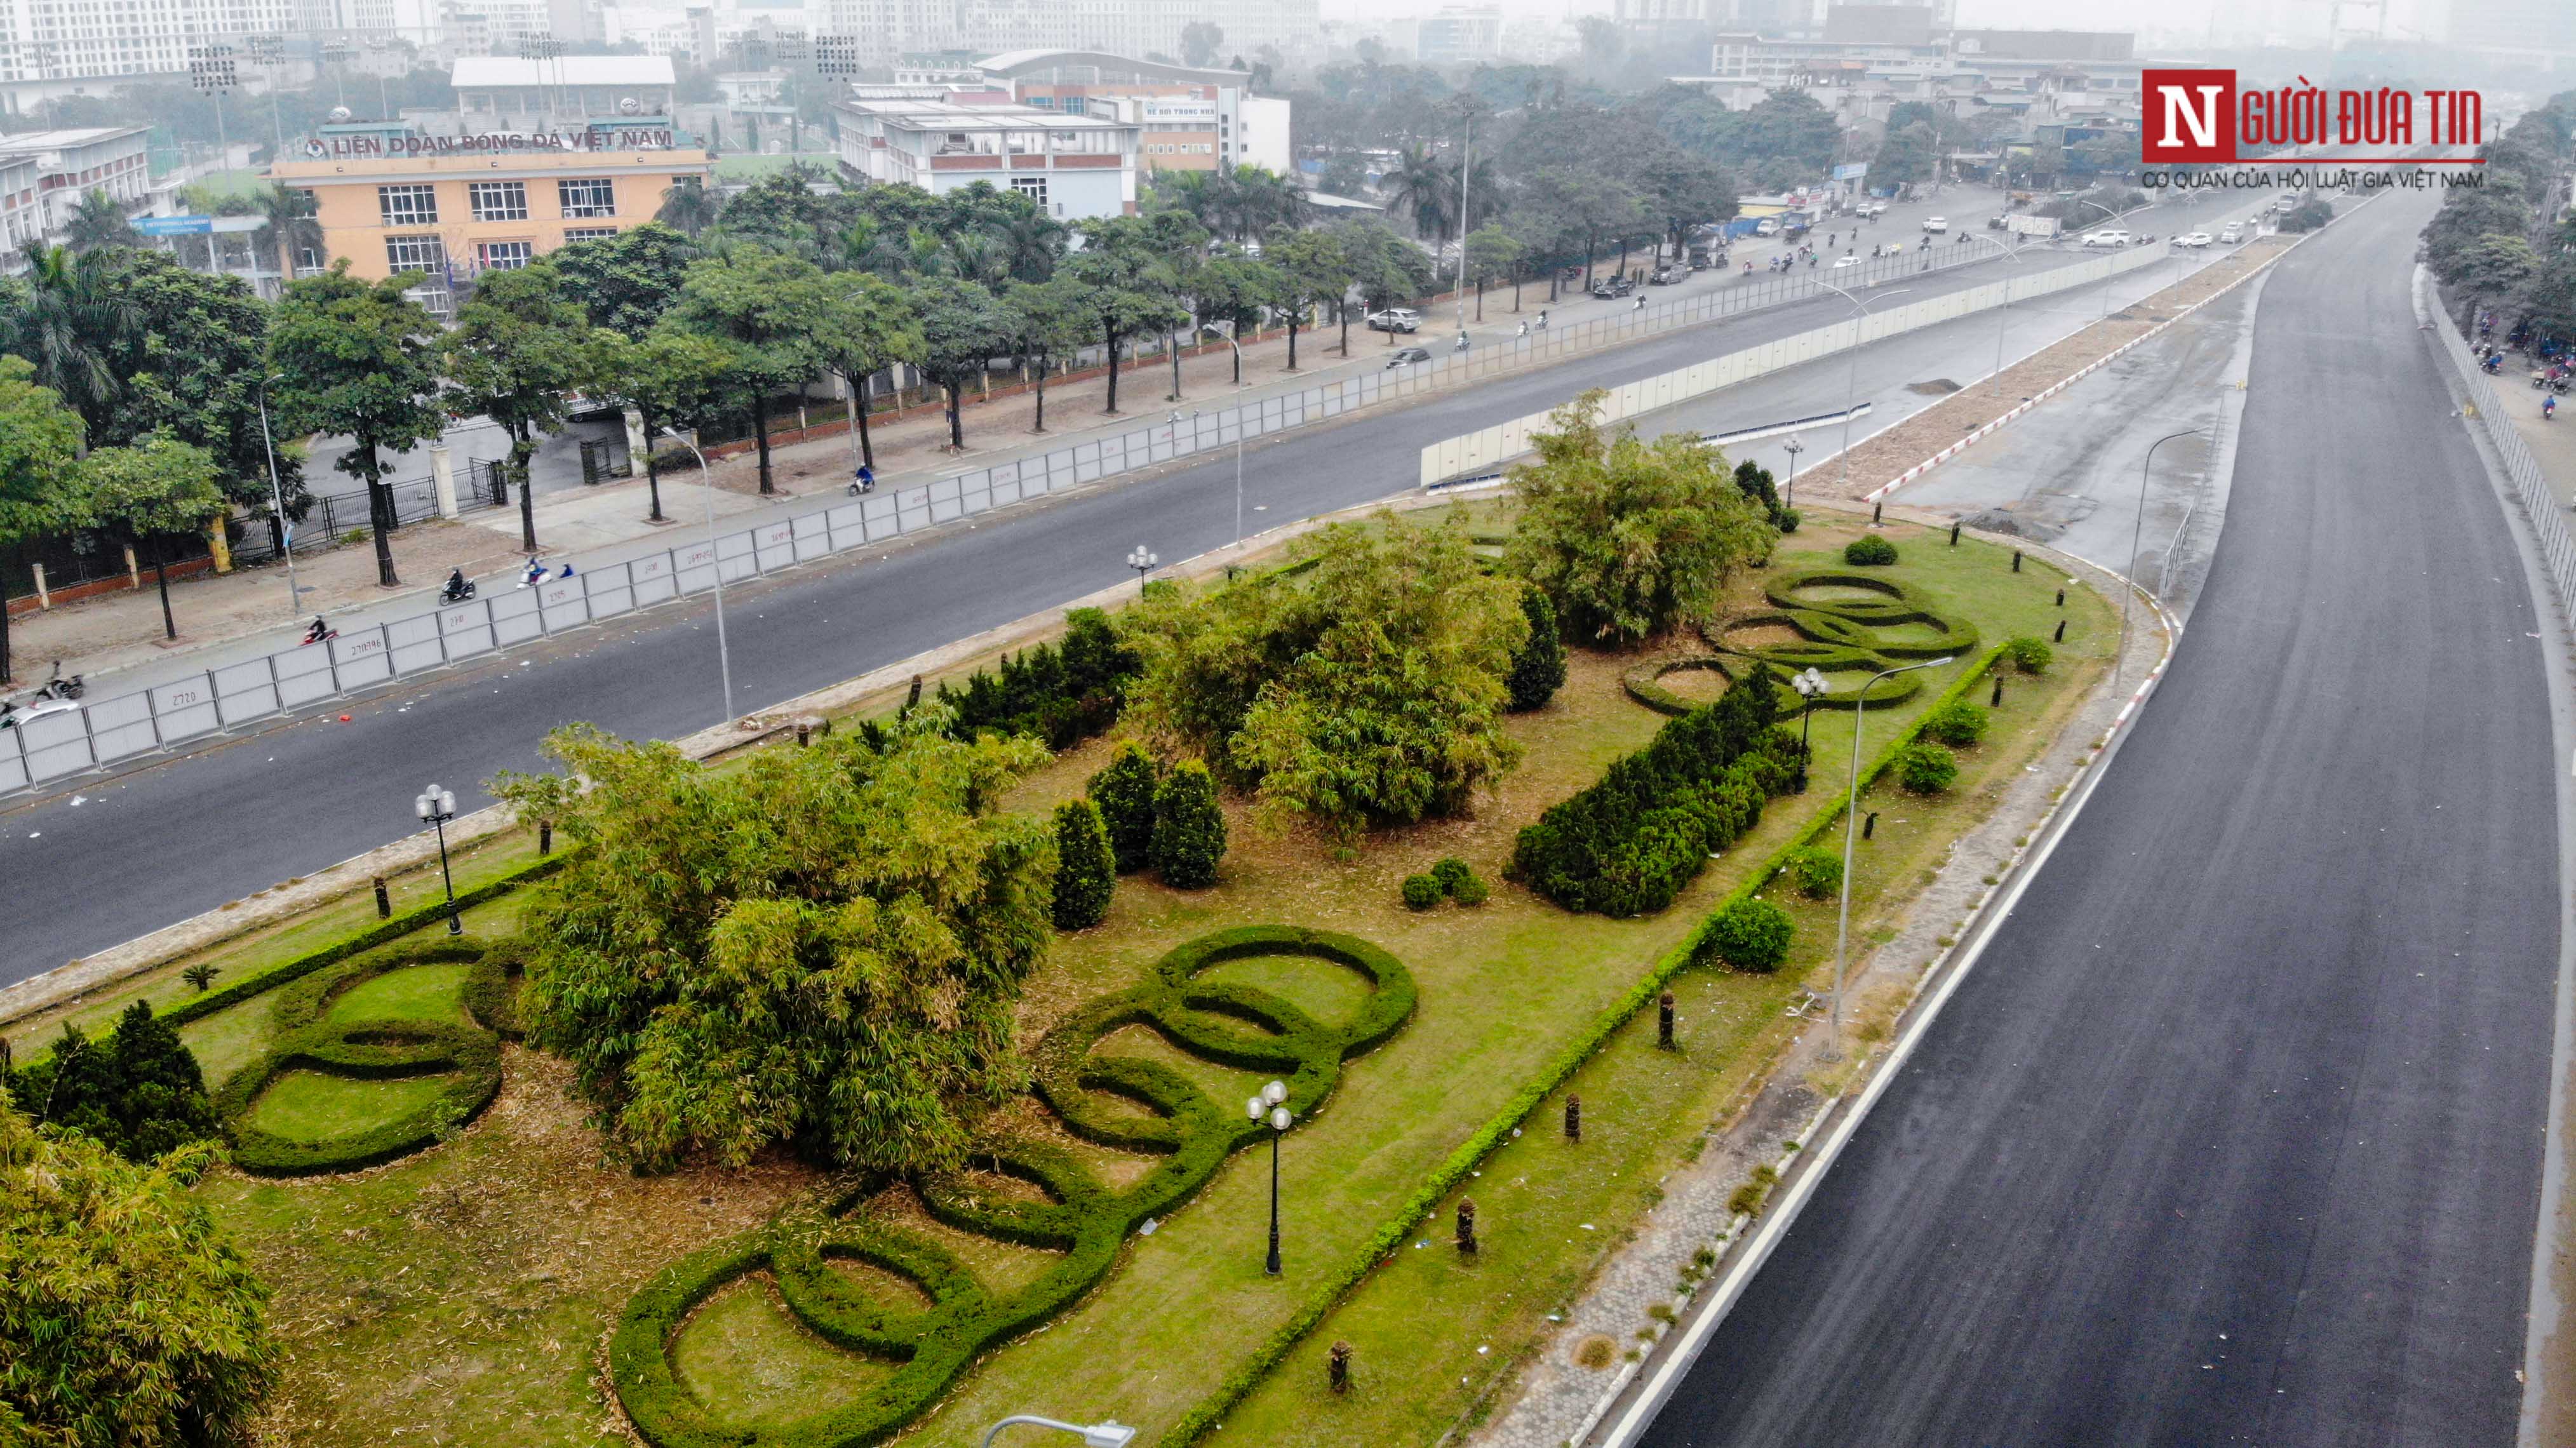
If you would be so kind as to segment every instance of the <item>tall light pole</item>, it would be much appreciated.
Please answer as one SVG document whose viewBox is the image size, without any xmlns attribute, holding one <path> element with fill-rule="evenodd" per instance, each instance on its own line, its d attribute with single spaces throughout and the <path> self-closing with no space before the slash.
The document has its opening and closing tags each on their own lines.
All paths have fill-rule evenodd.
<svg viewBox="0 0 2576 1448">
<path fill-rule="evenodd" d="M 2136 589 L 2135 579 L 2142 536 L 2143 522 L 2151 479 L 2150 472 L 2155 451 L 2169 441 L 2200 435 L 2197 428 L 2166 435 L 2151 443 L 2142 462 L 2141 485 L 2133 531 L 2132 550 L 2122 592 L 2122 605 L 2119 650 L 2115 653 L 2113 685 L 2116 689 L 2125 655 L 2126 636 L 2129 630 L 2130 598 Z"/>
<path fill-rule="evenodd" d="M 2004 366 L 2006 322 L 2010 300 L 2009 294 L 2011 274 L 2007 273 L 2004 278 L 2004 297 L 1997 309 L 1998 327 L 1994 370 L 1990 377 L 1990 397 L 1999 395 L 2000 379 Z M 1999 247 L 2008 261 L 2017 263 L 2020 245 L 2007 245 L 1984 236 L 1968 233 L 1974 241 Z"/>
<path fill-rule="evenodd" d="M 455 798 L 453 793 L 433 783 L 415 800 L 416 813 L 423 822 L 432 823 L 437 832 L 448 911 L 448 933 L 452 936 L 462 934 L 461 920 L 457 912 L 448 851 L 444 837 L 444 824 L 455 819 Z"/>
<path fill-rule="evenodd" d="M 714 578 L 715 613 L 719 640 L 720 674 L 723 692 L 724 720 L 731 721 L 735 716 L 730 679 L 729 646 L 725 621 L 720 552 L 713 531 L 714 516 L 712 508 L 713 487 L 706 460 L 693 440 L 666 424 L 663 435 L 681 443 L 691 451 L 700 468 L 705 499 L 705 513 Z"/>
<path fill-rule="evenodd" d="M 1844 419 L 1841 452 L 1841 474 L 1838 485 L 1847 485 L 1851 450 L 1851 427 L 1857 404 L 1857 365 L 1862 344 L 1861 333 L 1868 307 L 1878 301 L 1906 294 L 1911 288 L 1900 288 L 1863 300 L 1843 289 L 1819 280 L 1816 285 L 1841 297 L 1854 307 L 1855 336 L 1847 382 L 1847 401 Z"/>
<path fill-rule="evenodd" d="M 1080 1435 L 1086 1448 L 1126 1448 L 1135 1435 L 1136 1428 L 1117 1423 L 1114 1419 L 1091 1425 L 1077 1425 L 1035 1415 L 1015 1414 L 1001 1420 L 988 1429 L 982 1440 L 982 1448 L 990 1448 L 1004 1429 L 1015 1425 L 1034 1426 Z"/>
<path fill-rule="evenodd" d="M 2080 206 L 2087 206 L 2106 212 L 2106 221 L 2115 221 L 2128 214 L 2128 211 L 2113 211 L 2102 203 L 2075 198 L 2076 203 Z M 2103 317 L 2108 316 L 2110 291 L 2106 281 L 2103 297 Z M 2129 210 L 2140 209 L 2132 206 Z"/>
<path fill-rule="evenodd" d="M 1279 1208 L 1279 1140 L 1293 1122 L 1293 1116 L 1284 1105 L 1288 1092 L 1283 1082 L 1274 1079 L 1258 1094 L 1246 1100 L 1248 1118 L 1257 1123 L 1266 1122 L 1272 1129 L 1272 1161 L 1269 1239 L 1265 1268 L 1266 1275 L 1276 1277 L 1282 1274 Z"/>
<path fill-rule="evenodd" d="M 1472 160 L 1472 110 L 1462 109 L 1462 134 L 1459 195 L 1460 201 L 1459 250 L 1457 277 L 1458 349 L 1464 351 L 1468 346 L 1466 311 L 1467 269 L 1467 237 L 1469 229 L 1469 182 Z"/>
<path fill-rule="evenodd" d="M 1820 670 L 1811 667 L 1791 678 L 1790 685 L 1805 701 L 1801 710 L 1801 752 L 1793 786 L 1795 792 L 1803 794 L 1808 787 L 1809 761 L 1809 735 L 1815 702 L 1829 690 L 1830 683 Z"/>
<path fill-rule="evenodd" d="M 1855 699 L 1855 716 L 1849 781 L 1846 799 L 1846 844 L 1839 911 L 1831 1014 L 1832 1038 L 1827 1060 L 1840 1060 L 1842 1051 L 1842 1018 L 1852 873 L 1859 812 L 1858 773 L 1867 691 L 1880 680 L 1906 672 L 1943 666 L 1954 661 L 1955 656 L 1946 656 L 1881 671 L 1863 684 Z"/>
<path fill-rule="evenodd" d="M 1797 457 L 1805 448 L 1793 432 L 1783 446 L 1788 458 L 1788 469 L 1784 493 L 1784 507 L 1794 509 L 1794 483 Z"/>
<path fill-rule="evenodd" d="M 282 374 L 264 374 L 259 391 L 259 407 L 263 438 L 272 490 L 272 501 L 290 594 L 290 617 L 300 618 L 300 589 L 296 586 L 292 550 L 292 524 L 283 511 L 282 488 L 278 473 L 266 400 L 270 383 L 281 380 Z"/>
</svg>

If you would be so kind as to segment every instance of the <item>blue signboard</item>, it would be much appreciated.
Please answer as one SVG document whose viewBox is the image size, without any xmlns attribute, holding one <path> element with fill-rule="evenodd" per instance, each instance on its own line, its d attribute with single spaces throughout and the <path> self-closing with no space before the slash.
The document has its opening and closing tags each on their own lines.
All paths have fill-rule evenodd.
<svg viewBox="0 0 2576 1448">
<path fill-rule="evenodd" d="M 214 217 L 202 215 L 183 215 L 167 217 L 147 217 L 135 218 L 132 223 L 137 232 L 148 237 L 200 234 L 212 234 Z"/>
<path fill-rule="evenodd" d="M 1854 180 L 1859 179 L 1867 173 L 1866 163 L 1848 163 L 1836 165 L 1832 170 L 1832 178 L 1837 181 Z"/>
</svg>

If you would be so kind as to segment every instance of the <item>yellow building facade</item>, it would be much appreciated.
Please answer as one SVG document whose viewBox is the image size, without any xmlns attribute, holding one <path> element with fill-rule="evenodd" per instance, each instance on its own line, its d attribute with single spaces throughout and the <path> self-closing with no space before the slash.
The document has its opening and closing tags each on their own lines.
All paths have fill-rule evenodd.
<svg viewBox="0 0 2576 1448">
<path fill-rule="evenodd" d="M 669 132 L 619 131 L 554 136 L 521 134 L 455 137 L 345 136 L 307 142 L 303 157 L 271 166 L 270 179 L 311 192 L 328 259 L 346 259 L 356 276 L 379 279 L 405 270 L 424 273 L 423 301 L 442 312 L 445 294 L 485 271 L 515 269 L 565 244 L 611 235 L 651 221 L 669 188 L 689 178 L 712 185 L 705 151 L 668 144 Z"/>
</svg>

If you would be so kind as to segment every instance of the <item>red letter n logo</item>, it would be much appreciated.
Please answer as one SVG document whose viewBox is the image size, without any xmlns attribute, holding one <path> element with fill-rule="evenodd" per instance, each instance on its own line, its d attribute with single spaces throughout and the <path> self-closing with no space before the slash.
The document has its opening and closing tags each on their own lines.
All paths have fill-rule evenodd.
<svg viewBox="0 0 2576 1448">
<path fill-rule="evenodd" d="M 2236 160 L 2237 118 L 2235 71 L 2219 69 L 2146 69 L 2141 75 L 2142 160 L 2149 165 L 2179 163 L 2224 163 Z"/>
</svg>

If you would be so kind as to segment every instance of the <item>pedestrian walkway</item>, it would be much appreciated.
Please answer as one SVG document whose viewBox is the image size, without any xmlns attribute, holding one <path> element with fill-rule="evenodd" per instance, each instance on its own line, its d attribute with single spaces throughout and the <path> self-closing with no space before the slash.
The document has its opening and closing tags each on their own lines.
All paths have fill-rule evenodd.
<svg viewBox="0 0 2576 1448">
<path fill-rule="evenodd" d="M 2505 413 L 2540 466 L 2561 506 L 2576 508 L 2576 396 L 2560 398 L 2556 420 L 2543 420 L 2543 398 L 2552 394 L 2528 385 L 2529 364 L 2517 354 L 2509 354 L 2502 374 L 2490 380 Z"/>
</svg>

